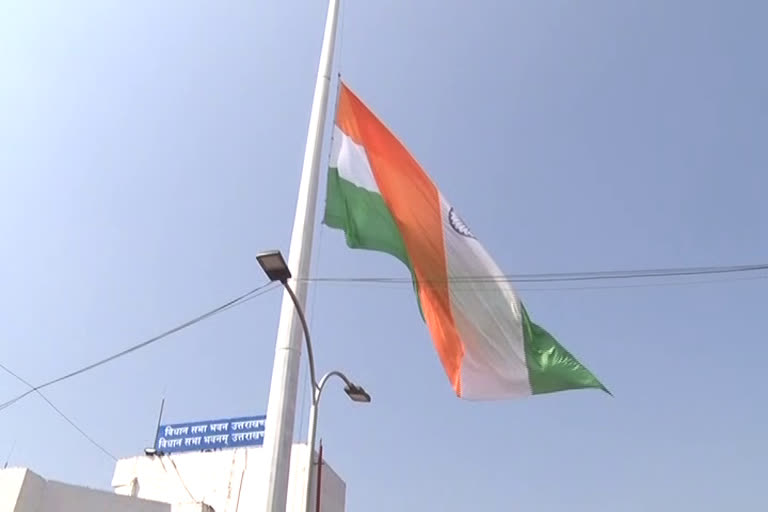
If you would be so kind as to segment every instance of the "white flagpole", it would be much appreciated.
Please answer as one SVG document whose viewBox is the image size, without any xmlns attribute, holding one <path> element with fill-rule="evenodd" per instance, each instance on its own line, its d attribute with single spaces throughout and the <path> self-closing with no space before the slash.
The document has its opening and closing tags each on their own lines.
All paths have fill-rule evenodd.
<svg viewBox="0 0 768 512">
<path fill-rule="evenodd" d="M 265 468 L 267 481 L 265 496 L 265 512 L 286 512 L 287 493 L 294 425 L 303 331 L 290 296 L 284 291 L 282 302 L 275 349 L 275 356 L 266 419 L 264 447 L 267 463 Z M 308 277 L 309 273 L 317 196 L 319 168 L 327 109 L 338 16 L 339 0 L 329 0 L 317 78 L 311 112 L 288 261 L 293 277 Z M 307 282 L 295 279 L 291 284 L 302 308 L 306 305 Z"/>
</svg>

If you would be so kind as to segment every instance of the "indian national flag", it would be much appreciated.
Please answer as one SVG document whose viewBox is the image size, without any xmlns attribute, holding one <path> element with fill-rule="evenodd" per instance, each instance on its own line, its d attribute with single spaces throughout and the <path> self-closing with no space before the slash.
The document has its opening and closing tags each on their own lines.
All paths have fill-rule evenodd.
<svg viewBox="0 0 768 512">
<path fill-rule="evenodd" d="M 346 85 L 341 84 L 335 123 L 324 220 L 325 225 L 343 230 L 349 247 L 387 252 L 402 261 L 411 271 L 422 315 L 449 380 L 458 396 L 469 399 L 500 399 L 579 388 L 606 388 L 545 330 L 531 321 L 520 299 L 510 283 L 499 277 L 504 274 L 448 201 L 404 146 Z"/>
</svg>

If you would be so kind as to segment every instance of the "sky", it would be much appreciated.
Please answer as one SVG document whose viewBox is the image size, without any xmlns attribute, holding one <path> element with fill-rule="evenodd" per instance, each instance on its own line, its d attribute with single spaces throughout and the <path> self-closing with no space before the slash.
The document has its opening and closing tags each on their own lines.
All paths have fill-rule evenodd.
<svg viewBox="0 0 768 512">
<path fill-rule="evenodd" d="M 5 1 L 0 2 L 0 362 L 34 384 L 46 381 L 164 331 L 265 282 L 254 255 L 276 247 L 287 254 L 326 8 L 323 0 L 245 1 Z M 498 1 L 400 0 L 376 2 L 343 1 L 334 70 L 405 143 L 506 273 L 514 274 L 764 263 L 768 260 L 768 76 L 765 65 L 767 3 L 756 1 Z M 327 460 L 347 483 L 347 511 L 438 510 L 614 512 L 764 510 L 768 432 L 765 318 L 768 273 L 748 275 L 603 283 L 521 284 L 518 289 L 534 321 L 547 328 L 606 384 L 614 396 L 591 390 L 562 392 L 519 400 L 471 402 L 455 398 L 408 285 L 312 284 L 307 309 L 319 372 L 340 368 L 371 391 L 371 405 L 351 404 L 339 388 L 325 391 L 318 428 Z M 161 397 L 169 423 L 265 413 L 281 295 L 276 290 L 119 360 L 44 390 L 47 398 L 117 457 L 134 456 L 152 442 Z M 66 482 L 109 489 L 114 462 L 82 437 L 36 395 L 0 412 L 0 458 Z M 322 173 L 311 273 L 316 277 L 408 277 L 407 270 L 390 255 L 347 249 L 341 233 L 320 225 L 326 176 Z M 305 439 L 309 404 L 304 366 L 295 438 Z M 0 372 L 0 402 L 26 390 L 25 385 Z"/>
</svg>

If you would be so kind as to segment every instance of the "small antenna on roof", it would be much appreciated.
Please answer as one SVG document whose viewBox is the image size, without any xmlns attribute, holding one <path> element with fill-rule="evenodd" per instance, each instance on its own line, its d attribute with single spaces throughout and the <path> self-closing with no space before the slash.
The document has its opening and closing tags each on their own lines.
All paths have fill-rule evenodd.
<svg viewBox="0 0 768 512">
<path fill-rule="evenodd" d="M 144 449 L 144 453 L 149 456 L 160 455 L 162 454 L 158 452 L 156 444 L 160 429 L 164 409 L 165 397 L 163 397 L 161 403 L 157 424 L 152 442 L 152 447 L 150 448 L 148 447 Z"/>
<path fill-rule="evenodd" d="M 11 457 L 15 448 L 16 443 L 16 439 L 14 441 L 4 463 L 3 468 L 3 470 L 7 468 Z"/>
</svg>

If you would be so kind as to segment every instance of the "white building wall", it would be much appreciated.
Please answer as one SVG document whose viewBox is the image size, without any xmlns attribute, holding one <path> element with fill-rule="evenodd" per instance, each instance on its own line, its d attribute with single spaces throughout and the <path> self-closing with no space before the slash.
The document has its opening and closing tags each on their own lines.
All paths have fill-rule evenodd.
<svg viewBox="0 0 768 512">
<path fill-rule="evenodd" d="M 16 512 L 17 506 L 22 507 L 26 510 L 36 510 L 44 492 L 45 486 L 45 480 L 24 468 L 11 468 L 0 471 L 0 512 Z"/>
<path fill-rule="evenodd" d="M 321 479 L 320 486 L 321 498 L 320 502 L 321 508 L 321 512 L 340 512 L 345 510 L 346 488 L 346 484 L 332 468 L 327 463 L 323 462 L 321 472 Z M 313 474 L 313 479 L 316 478 L 317 473 L 316 468 Z M 312 489 L 316 492 L 317 486 L 313 484 Z M 315 494 L 313 494 L 312 503 L 315 504 Z"/>
<path fill-rule="evenodd" d="M 168 504 L 144 500 L 123 496 L 108 492 L 80 487 L 62 483 L 49 481 L 40 508 L 35 511 L 15 511 L 19 512 L 136 512 L 170 512 L 172 507 Z"/>
<path fill-rule="evenodd" d="M 172 512 L 172 506 L 167 503 L 161 503 L 117 495 L 109 492 L 80 487 L 53 481 L 47 481 L 38 475 L 24 468 L 14 468 L 0 471 L 0 512 L 165 512 Z"/>
<path fill-rule="evenodd" d="M 116 493 L 126 495 L 133 494 L 141 498 L 172 503 L 208 504 L 217 512 L 231 512 L 257 509 L 267 479 L 265 473 L 266 463 L 261 447 L 209 452 L 195 452 L 158 456 L 142 456 L 119 460 L 116 465 L 112 484 Z M 292 451 L 287 507 L 286 512 L 300 512 L 306 479 L 308 447 L 304 444 L 295 444 Z M 321 480 L 321 512 L 345 512 L 345 484 L 329 465 L 324 463 Z"/>
</svg>

